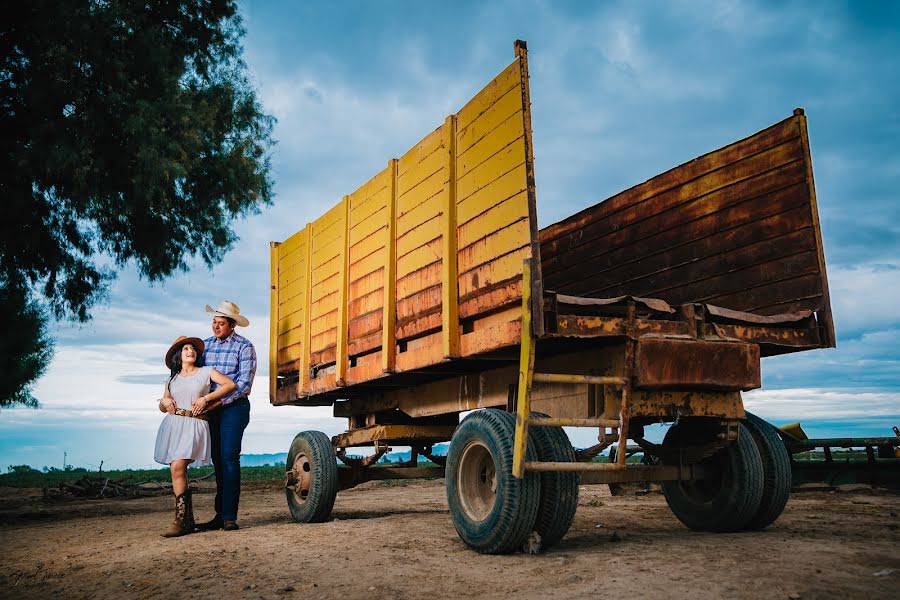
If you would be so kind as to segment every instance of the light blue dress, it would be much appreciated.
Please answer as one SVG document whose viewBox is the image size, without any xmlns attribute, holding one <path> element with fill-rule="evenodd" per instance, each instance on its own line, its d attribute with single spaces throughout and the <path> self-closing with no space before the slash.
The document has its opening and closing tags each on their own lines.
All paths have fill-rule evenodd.
<svg viewBox="0 0 900 600">
<path fill-rule="evenodd" d="M 193 459 L 192 466 L 205 466 L 211 464 L 211 448 L 209 426 L 206 421 L 192 417 L 167 414 L 164 416 L 157 435 L 154 456 L 156 462 L 167 465 L 177 459 Z M 179 409 L 190 410 L 193 401 L 209 392 L 211 366 L 200 367 L 193 375 L 186 377 L 179 374 L 168 384 L 169 392 Z"/>
</svg>

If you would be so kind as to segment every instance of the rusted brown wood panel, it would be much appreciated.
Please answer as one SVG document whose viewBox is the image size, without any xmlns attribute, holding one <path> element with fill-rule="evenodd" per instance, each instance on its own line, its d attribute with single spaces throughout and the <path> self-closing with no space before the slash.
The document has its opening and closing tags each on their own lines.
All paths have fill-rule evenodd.
<svg viewBox="0 0 900 600">
<path fill-rule="evenodd" d="M 729 164 L 765 150 L 798 136 L 797 128 L 793 116 L 756 134 L 683 164 L 612 197 L 604 202 L 604 213 L 608 215 L 691 180 Z M 593 220 L 597 206 L 593 206 L 544 229 L 540 232 L 542 251 L 547 243 L 566 234 L 575 233 L 583 226 L 584 222 Z"/>
<path fill-rule="evenodd" d="M 382 326 L 383 311 L 379 307 L 378 309 L 352 319 L 348 323 L 348 328 L 349 340 L 352 341 L 380 331 Z"/>
<path fill-rule="evenodd" d="M 747 289 L 737 290 L 730 294 L 718 296 L 709 299 L 707 303 L 730 308 L 738 303 L 749 306 L 748 312 L 756 312 L 760 314 L 777 314 L 785 312 L 782 308 L 774 309 L 779 306 L 790 303 L 798 307 L 793 310 L 800 310 L 798 305 L 803 299 L 804 308 L 813 309 L 821 306 L 822 298 L 821 282 L 818 276 L 817 269 L 810 265 L 809 256 L 804 256 L 807 273 L 802 275 L 799 266 L 797 270 L 797 274 L 787 279 L 772 282 L 765 286 Z"/>
<path fill-rule="evenodd" d="M 808 200 L 804 188 L 802 163 L 792 162 L 771 172 L 757 175 L 699 197 L 686 199 L 674 192 L 662 198 L 662 206 L 658 212 L 646 218 L 630 222 L 606 221 L 600 220 L 590 225 L 591 231 L 584 234 L 598 236 L 593 243 L 573 247 L 565 251 L 554 254 L 548 249 L 544 256 L 547 281 L 564 279 L 572 276 L 569 271 L 582 269 L 586 265 L 591 265 L 608 253 L 616 249 L 623 249 L 635 259 L 647 252 L 657 251 L 697 235 L 704 235 L 721 228 L 740 226 L 744 219 L 774 214 L 798 205 L 808 206 Z M 747 205 L 757 199 L 761 205 L 753 208 L 761 213 L 747 216 Z"/>
</svg>

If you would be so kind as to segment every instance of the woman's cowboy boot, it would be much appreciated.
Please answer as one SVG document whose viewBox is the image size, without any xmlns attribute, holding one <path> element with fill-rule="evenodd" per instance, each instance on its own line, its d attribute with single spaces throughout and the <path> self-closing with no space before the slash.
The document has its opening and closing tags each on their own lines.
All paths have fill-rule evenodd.
<svg viewBox="0 0 900 600">
<path fill-rule="evenodd" d="M 186 516 L 185 527 L 188 528 L 189 532 L 193 532 L 196 530 L 196 526 L 194 518 L 192 500 L 192 492 L 189 487 L 185 492 L 186 508 Z"/>
<path fill-rule="evenodd" d="M 187 527 L 188 513 L 187 508 L 188 502 L 186 499 L 187 493 L 175 496 L 175 516 L 173 521 L 169 528 L 161 534 L 164 537 L 176 537 L 188 534 L 193 532 L 193 526 Z"/>
</svg>

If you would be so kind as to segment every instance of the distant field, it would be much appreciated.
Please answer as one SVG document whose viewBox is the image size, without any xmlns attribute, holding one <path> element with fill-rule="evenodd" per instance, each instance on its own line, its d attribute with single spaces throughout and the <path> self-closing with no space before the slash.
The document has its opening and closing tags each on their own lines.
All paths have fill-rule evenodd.
<svg viewBox="0 0 900 600">
<path fill-rule="evenodd" d="M 86 475 L 96 476 L 101 475 L 115 480 L 122 479 L 130 483 L 138 483 L 147 481 L 166 482 L 171 481 L 168 467 L 159 469 L 114 470 L 101 472 L 79 470 L 43 472 L 38 471 L 9 473 L 0 475 L 0 487 L 55 487 L 64 481 L 76 481 Z M 285 471 L 284 466 L 262 466 L 260 467 L 242 467 L 241 476 L 243 481 L 256 481 L 278 479 L 283 479 Z M 212 467 L 189 468 L 188 475 L 192 480 L 212 475 Z"/>
</svg>

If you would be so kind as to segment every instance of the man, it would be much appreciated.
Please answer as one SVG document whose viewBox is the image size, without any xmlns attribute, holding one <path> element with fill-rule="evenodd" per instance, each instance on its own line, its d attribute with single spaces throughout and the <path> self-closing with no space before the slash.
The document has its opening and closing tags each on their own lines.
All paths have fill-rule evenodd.
<svg viewBox="0 0 900 600">
<path fill-rule="evenodd" d="M 223 301 L 216 310 L 206 304 L 206 311 L 213 314 L 212 330 L 213 336 L 205 340 L 204 364 L 212 367 L 234 381 L 236 389 L 221 400 L 221 405 L 209 414 L 211 450 L 216 479 L 215 517 L 211 520 L 197 525 L 200 531 L 220 529 L 231 531 L 239 529 L 237 515 L 240 492 L 240 457 L 242 437 L 249 420 L 250 406 L 249 397 L 257 366 L 255 349 L 249 340 L 234 332 L 236 326 L 247 327 L 249 323 L 248 319 L 240 314 L 239 306 L 229 301 Z M 217 387 L 213 382 L 210 391 L 214 391 Z"/>
</svg>

